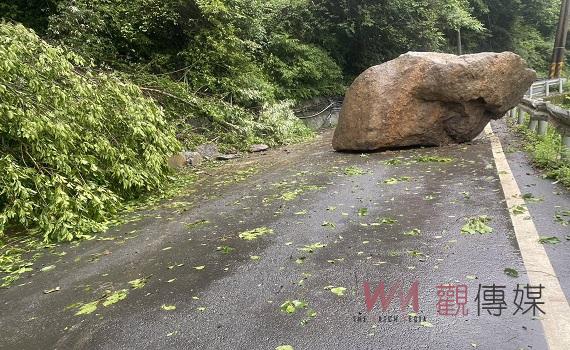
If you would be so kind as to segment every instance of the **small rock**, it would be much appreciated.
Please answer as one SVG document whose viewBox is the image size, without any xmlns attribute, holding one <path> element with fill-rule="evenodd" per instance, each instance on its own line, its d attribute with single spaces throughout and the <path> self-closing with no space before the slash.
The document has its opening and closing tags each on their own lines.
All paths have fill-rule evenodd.
<svg viewBox="0 0 570 350">
<path fill-rule="evenodd" d="M 173 169 L 179 169 L 184 168 L 187 164 L 187 160 L 183 152 L 177 154 L 170 157 L 167 162 L 169 167 Z"/>
<path fill-rule="evenodd" d="M 184 155 L 186 160 L 186 164 L 190 166 L 198 166 L 202 163 L 203 159 L 203 155 L 201 153 L 197 152 L 193 152 L 187 151 L 188 152 L 184 152 Z"/>
<path fill-rule="evenodd" d="M 59 286 L 52 289 L 46 290 L 43 291 L 44 294 L 51 294 L 51 293 L 60 291 L 60 287 Z"/>
<path fill-rule="evenodd" d="M 219 154 L 217 157 L 218 160 L 230 160 L 234 159 L 239 158 L 239 155 L 237 154 Z"/>
<path fill-rule="evenodd" d="M 254 152 L 252 153 L 267 151 L 269 148 L 269 146 L 264 144 L 254 144 L 256 145 L 252 145 L 250 149 L 250 152 Z"/>
<path fill-rule="evenodd" d="M 215 144 L 211 143 L 206 143 L 208 144 L 203 144 L 199 146 L 196 148 L 196 152 L 197 152 L 202 155 L 204 159 L 210 160 L 214 160 L 220 154 L 218 148 Z"/>
</svg>

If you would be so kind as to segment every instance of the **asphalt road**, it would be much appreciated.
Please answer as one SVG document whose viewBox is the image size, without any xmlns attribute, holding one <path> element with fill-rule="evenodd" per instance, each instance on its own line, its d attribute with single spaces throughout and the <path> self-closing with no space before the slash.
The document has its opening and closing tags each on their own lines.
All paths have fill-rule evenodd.
<svg viewBox="0 0 570 350">
<path fill-rule="evenodd" d="M 330 146 L 330 131 L 311 143 L 283 148 L 232 162 L 215 169 L 207 169 L 186 196 L 163 204 L 155 210 L 137 214 L 137 220 L 106 233 L 96 240 L 56 247 L 38 262 L 35 272 L 24 276 L 11 288 L 0 290 L 0 349 L 272 349 L 285 345 L 305 349 L 548 349 L 539 314 L 516 312 L 515 296 L 517 284 L 526 285 L 528 281 L 488 139 L 482 137 L 470 144 L 369 154 L 335 153 Z M 569 242 L 565 238 L 570 229 L 554 219 L 555 212 L 570 208 L 569 192 L 541 177 L 515 147 L 519 144 L 497 123 L 498 134 L 509 149 L 508 159 L 522 191 L 540 199 L 528 204 L 528 210 L 539 231 L 562 240 L 546 249 L 566 296 L 570 296 Z M 398 294 L 383 312 L 380 300 L 368 313 L 363 285 L 368 282 L 373 293 L 381 280 L 389 287 L 400 282 L 405 295 L 417 280 L 419 310 L 415 312 L 407 299 L 402 311 Z M 504 291 L 505 309 L 496 317 L 483 308 L 478 316 L 478 286 L 493 286 Z M 464 303 L 453 296 L 451 300 L 462 304 L 468 315 L 443 315 L 437 287 L 445 285 L 458 293 L 458 288 L 468 288 Z M 488 215 L 491 234 L 460 234 L 468 219 Z M 518 277 L 507 276 L 505 268 L 516 270 Z"/>
</svg>

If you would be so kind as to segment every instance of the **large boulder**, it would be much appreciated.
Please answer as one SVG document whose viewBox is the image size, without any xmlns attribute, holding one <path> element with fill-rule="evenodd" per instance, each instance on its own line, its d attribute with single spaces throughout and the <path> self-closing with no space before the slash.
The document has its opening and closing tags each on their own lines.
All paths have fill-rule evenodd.
<svg viewBox="0 0 570 350">
<path fill-rule="evenodd" d="M 425 52 L 409 52 L 396 59 L 368 69 L 357 78 L 347 92 L 333 140 L 333 148 L 340 151 L 367 151 L 412 146 L 434 146 L 471 141 L 479 134 L 490 120 L 500 118 L 519 103 L 525 92 L 536 78 L 536 73 L 528 68 L 524 60 L 514 53 L 483 53 L 459 56 L 449 54 Z"/>
</svg>

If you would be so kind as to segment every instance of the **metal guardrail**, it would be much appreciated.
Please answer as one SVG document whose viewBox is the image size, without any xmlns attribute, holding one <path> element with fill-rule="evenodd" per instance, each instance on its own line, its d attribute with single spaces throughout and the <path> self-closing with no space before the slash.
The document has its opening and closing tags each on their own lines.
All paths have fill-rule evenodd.
<svg viewBox="0 0 570 350">
<path fill-rule="evenodd" d="M 559 94 L 563 93 L 564 86 L 567 80 L 568 79 L 562 78 L 556 79 L 550 79 L 538 81 L 534 82 L 524 96 L 530 97 L 528 98 L 549 96 L 554 93 L 558 92 Z"/>
<path fill-rule="evenodd" d="M 320 111 L 316 113 L 307 116 L 301 115 L 298 116 L 299 119 L 309 119 L 318 117 L 322 115 L 327 112 L 331 113 L 332 112 L 336 112 L 340 111 L 342 105 L 342 101 L 333 100 L 325 107 Z M 307 112 L 307 109 L 303 109 L 305 110 L 301 110 L 295 111 L 296 113 L 301 114 L 304 112 Z"/>
<path fill-rule="evenodd" d="M 299 119 L 312 129 L 320 129 L 324 127 L 330 127 L 336 125 L 337 119 L 342 106 L 342 102 L 338 100 L 328 100 L 326 103 L 326 107 L 322 108 L 323 105 L 317 109 L 317 106 L 312 106 L 306 107 L 302 109 L 296 110 L 295 113 Z M 313 112 L 316 110 L 319 112 Z"/>
<path fill-rule="evenodd" d="M 525 124 L 525 114 L 529 114 L 530 118 L 529 129 L 541 135 L 545 135 L 547 131 L 549 123 L 559 132 L 562 138 L 562 144 L 561 155 L 570 161 L 570 111 L 561 107 L 540 99 L 534 99 L 525 97 L 517 107 L 510 111 L 511 117 L 516 118 L 519 125 Z"/>
</svg>

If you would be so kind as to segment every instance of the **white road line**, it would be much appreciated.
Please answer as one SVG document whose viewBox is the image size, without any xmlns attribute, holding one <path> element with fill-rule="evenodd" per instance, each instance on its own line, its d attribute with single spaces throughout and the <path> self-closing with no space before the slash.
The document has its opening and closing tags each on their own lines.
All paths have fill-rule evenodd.
<svg viewBox="0 0 570 350">
<path fill-rule="evenodd" d="M 531 286 L 541 284 L 545 287 L 542 298 L 545 303 L 541 308 L 546 312 L 541 321 L 544 329 L 546 339 L 551 350 L 570 350 L 570 307 L 560 285 L 557 277 L 544 248 L 538 241 L 539 235 L 532 219 L 525 219 L 525 215 L 513 215 L 511 208 L 518 205 L 526 205 L 522 195 L 509 166 L 499 139 L 494 133 L 490 124 L 484 129 L 491 142 L 494 159 L 508 207 L 523 260 Z"/>
</svg>

